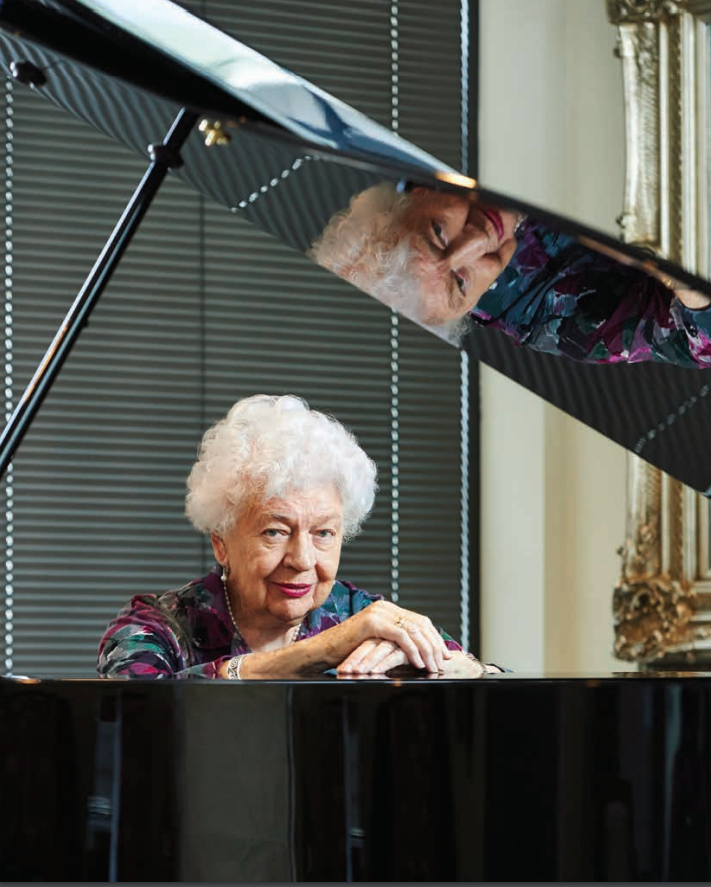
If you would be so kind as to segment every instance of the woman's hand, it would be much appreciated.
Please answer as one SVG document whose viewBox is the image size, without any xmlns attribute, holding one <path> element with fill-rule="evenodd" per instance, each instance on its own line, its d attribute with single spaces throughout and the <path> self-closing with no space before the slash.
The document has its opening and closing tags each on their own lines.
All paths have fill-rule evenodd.
<svg viewBox="0 0 711 887">
<path fill-rule="evenodd" d="M 488 667 L 477 659 L 461 651 L 454 651 L 451 659 L 445 666 L 443 677 L 454 679 L 477 679 L 490 672 L 494 673 L 498 673 L 498 669 L 494 667 Z"/>
<path fill-rule="evenodd" d="M 407 656 L 394 642 L 370 639 L 361 644 L 337 669 L 338 677 L 348 677 L 381 676 L 393 669 L 408 664 Z M 451 679 L 477 679 L 490 672 L 497 673 L 498 669 L 490 667 L 460 651 L 450 651 L 450 658 L 443 663 L 443 668 L 436 673 L 428 672 L 430 674 Z"/>
<path fill-rule="evenodd" d="M 358 662 L 360 671 L 364 659 L 367 666 L 377 666 L 380 671 L 392 668 L 397 664 L 404 664 L 398 652 L 405 654 L 406 660 L 415 667 L 433 673 L 442 672 L 445 663 L 453 655 L 447 648 L 443 639 L 429 618 L 386 601 L 376 601 L 337 627 L 327 630 L 335 632 L 342 628 L 358 638 L 358 643 L 349 649 L 338 666 L 342 667 L 354 657 L 349 667 Z M 365 647 L 361 656 L 358 652 L 366 641 L 378 642 Z M 391 642 L 381 648 L 380 641 Z"/>
<path fill-rule="evenodd" d="M 406 654 L 394 641 L 384 640 L 368 639 L 352 652 L 337 668 L 337 675 L 342 676 L 382 675 L 390 670 L 399 666 L 407 665 L 409 661 Z"/>
<path fill-rule="evenodd" d="M 320 672 L 330 668 L 349 669 L 349 674 L 364 674 L 366 669 L 378 668 L 377 674 L 407 663 L 418 669 L 435 674 L 443 672 L 445 665 L 454 655 L 447 648 L 443 639 L 429 618 L 384 601 L 375 601 L 353 616 L 311 637 L 276 650 L 251 653 L 242 660 L 241 677 L 246 679 L 259 678 L 264 679 Z M 222 677 L 226 676 L 226 661 L 219 672 Z"/>
<path fill-rule="evenodd" d="M 674 293 L 677 299 L 687 307 L 693 310 L 702 310 L 708 308 L 711 303 L 711 298 L 707 295 L 694 290 L 675 288 Z"/>
</svg>

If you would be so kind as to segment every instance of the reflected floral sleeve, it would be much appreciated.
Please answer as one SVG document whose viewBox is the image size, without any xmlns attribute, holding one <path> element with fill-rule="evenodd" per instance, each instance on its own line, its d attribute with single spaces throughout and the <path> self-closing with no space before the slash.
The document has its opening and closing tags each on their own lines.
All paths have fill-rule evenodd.
<svg viewBox="0 0 711 887">
<path fill-rule="evenodd" d="M 580 244 L 572 237 L 557 233 L 528 219 L 518 233 L 518 245 L 514 257 L 493 286 L 482 297 L 470 314 L 475 324 L 501 330 L 515 339 L 517 345 L 586 362 L 601 363 L 656 361 L 691 367 L 711 367 L 711 309 L 692 310 L 681 303 L 670 289 L 655 278 L 631 266 L 625 266 Z"/>
</svg>

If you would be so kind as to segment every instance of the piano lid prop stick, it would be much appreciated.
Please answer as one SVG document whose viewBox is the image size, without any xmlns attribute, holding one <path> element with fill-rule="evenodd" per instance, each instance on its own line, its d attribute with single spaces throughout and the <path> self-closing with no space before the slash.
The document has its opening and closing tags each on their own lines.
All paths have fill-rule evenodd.
<svg viewBox="0 0 711 887">
<path fill-rule="evenodd" d="M 152 162 L 53 340 L 0 437 L 0 477 L 4 474 L 42 402 L 113 274 L 170 169 L 179 167 L 182 162 L 179 152 L 198 121 L 200 115 L 183 107 L 163 143 L 149 146 L 149 152 Z"/>
</svg>

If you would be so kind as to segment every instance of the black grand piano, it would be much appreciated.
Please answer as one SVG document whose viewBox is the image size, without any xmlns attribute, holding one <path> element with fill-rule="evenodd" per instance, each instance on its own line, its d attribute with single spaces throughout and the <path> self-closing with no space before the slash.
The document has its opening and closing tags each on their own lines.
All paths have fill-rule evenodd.
<svg viewBox="0 0 711 887">
<path fill-rule="evenodd" d="M 379 681 L 304 680 L 257 682 L 55 680 L 28 676 L 0 680 L 0 871 L 4 880 L 307 881 L 405 881 L 706 880 L 711 873 L 711 683 L 706 675 L 666 673 L 565 678 L 497 675 L 475 682 L 409 678 Z M 150 143 L 150 169 L 4 431 L 0 446 L 0 464 L 5 470 L 168 170 L 303 252 L 309 250 L 321 230 L 352 196 L 384 181 L 399 190 L 422 186 L 446 193 L 477 193 L 486 202 L 523 212 L 549 226 L 704 293 L 710 283 L 572 222 L 484 188 L 169 3 L 158 0 L 129 8 L 119 0 L 1 0 L 0 57 L 11 76 L 141 153 Z M 274 157 L 285 170 L 298 162 L 309 171 L 279 191 L 279 211 L 267 213 L 248 197 L 260 187 L 262 157 Z M 704 462 L 675 457 L 673 428 L 650 458 L 703 491 L 711 487 Z M 587 377 L 565 367 L 556 375 L 529 373 L 530 385 L 570 409 Z M 613 409 L 605 432 L 631 447 L 656 406 L 637 402 L 635 415 Z M 494 337 L 477 336 L 483 358 L 514 376 L 525 376 L 528 368 Z M 705 444 L 704 415 L 684 436 L 684 454 Z M 676 394 L 693 380 L 676 376 L 667 384 Z M 629 394 L 623 381 L 613 395 L 621 408 Z M 227 150 L 207 153 L 206 140 Z"/>
</svg>

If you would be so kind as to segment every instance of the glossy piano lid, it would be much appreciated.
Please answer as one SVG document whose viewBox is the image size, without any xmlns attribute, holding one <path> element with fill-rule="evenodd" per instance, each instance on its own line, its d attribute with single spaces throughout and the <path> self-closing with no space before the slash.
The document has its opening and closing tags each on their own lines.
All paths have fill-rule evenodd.
<svg viewBox="0 0 711 887">
<path fill-rule="evenodd" d="M 367 116 L 282 67 L 169 0 L 1 0 L 0 5 L 0 26 L 20 37 L 42 43 L 50 49 L 62 51 L 74 59 L 181 104 L 192 101 L 205 111 L 229 111 L 266 121 L 308 144 L 372 161 L 381 160 L 402 167 L 434 173 L 455 174 L 455 170 L 371 120 Z M 75 112 L 81 111 L 69 100 L 68 107 Z M 178 83 L 172 82 L 175 71 L 179 76 Z"/>
<path fill-rule="evenodd" d="M 190 106 L 204 116 L 204 131 L 194 131 L 181 153 L 184 163 L 176 174 L 207 196 L 327 266 L 320 249 L 325 231 L 364 195 L 383 189 L 404 200 L 419 188 L 438 199 L 466 203 L 473 216 L 494 209 L 494 217 L 514 220 L 527 215 L 526 225 L 544 235 L 573 237 L 580 256 L 607 256 L 622 276 L 633 267 L 680 288 L 711 295 L 711 284 L 674 265 L 638 251 L 585 226 L 481 187 L 341 102 L 166 0 L 0 0 L 0 63 L 7 69 L 16 61 L 28 62 L 36 74 L 31 88 L 142 155 L 149 144 L 161 141 L 182 106 Z M 703 493 L 711 490 L 711 462 L 705 453 L 711 436 L 710 378 L 702 371 L 655 363 L 602 365 L 586 364 L 517 346 L 503 333 L 475 326 L 463 341 L 464 347 L 494 367 Z M 340 270 L 339 274 L 424 325 L 445 336 L 436 311 L 407 292 L 405 301 L 372 279 L 354 277 Z"/>
</svg>

